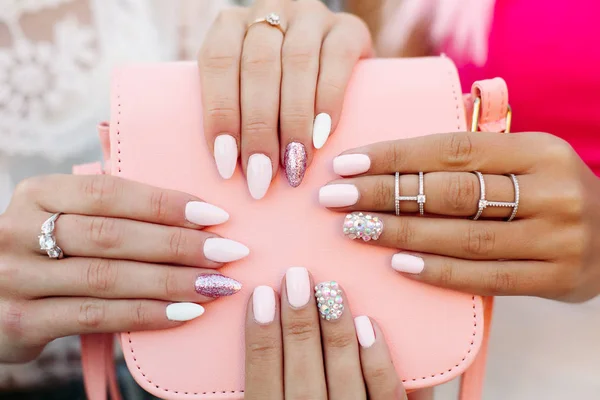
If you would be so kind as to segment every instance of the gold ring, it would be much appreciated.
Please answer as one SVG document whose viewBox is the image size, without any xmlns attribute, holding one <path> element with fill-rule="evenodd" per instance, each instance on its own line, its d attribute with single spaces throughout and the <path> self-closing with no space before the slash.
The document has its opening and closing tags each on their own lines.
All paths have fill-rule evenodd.
<svg viewBox="0 0 600 400">
<path fill-rule="evenodd" d="M 259 18 L 257 19 L 248 24 L 247 29 L 247 30 L 251 27 L 256 24 L 262 23 L 266 23 L 270 25 L 271 26 L 275 27 L 281 31 L 281 33 L 285 35 L 285 31 L 281 25 L 281 19 L 279 15 L 275 13 L 271 13 L 266 16 L 267 17 Z"/>
</svg>

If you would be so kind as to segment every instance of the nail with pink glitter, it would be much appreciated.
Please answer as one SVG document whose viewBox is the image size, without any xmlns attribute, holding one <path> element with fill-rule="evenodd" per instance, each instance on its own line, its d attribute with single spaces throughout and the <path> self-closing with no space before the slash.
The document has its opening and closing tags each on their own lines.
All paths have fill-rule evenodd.
<svg viewBox="0 0 600 400">
<path fill-rule="evenodd" d="M 297 142 L 293 142 L 288 144 L 286 148 L 284 160 L 286 176 L 290 186 L 297 187 L 301 184 L 306 170 L 307 162 L 307 156 L 305 146 L 302 144 Z"/>
<path fill-rule="evenodd" d="M 220 274 L 202 274 L 197 276 L 195 283 L 195 290 L 197 293 L 207 297 L 215 298 L 232 295 L 238 292 L 242 287 L 241 283 L 233 279 Z"/>
</svg>

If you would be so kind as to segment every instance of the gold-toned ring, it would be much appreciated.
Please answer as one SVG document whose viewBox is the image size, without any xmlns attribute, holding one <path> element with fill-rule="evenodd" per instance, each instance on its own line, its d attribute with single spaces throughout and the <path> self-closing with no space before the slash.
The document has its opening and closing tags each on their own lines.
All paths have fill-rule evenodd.
<svg viewBox="0 0 600 400">
<path fill-rule="evenodd" d="M 479 124 L 481 112 L 481 98 L 477 97 L 474 102 L 473 109 L 473 115 L 471 123 L 471 132 L 476 132 Z M 510 131 L 512 119 L 512 110 L 509 104 L 507 107 L 506 122 L 506 127 L 503 133 L 509 133 Z"/>
<path fill-rule="evenodd" d="M 285 34 L 285 31 L 281 24 L 281 19 L 279 15 L 275 13 L 270 13 L 265 17 L 256 19 L 247 25 L 247 30 L 251 28 L 254 25 L 262 23 L 267 23 L 267 24 L 280 30 L 282 34 L 286 35 Z"/>
</svg>

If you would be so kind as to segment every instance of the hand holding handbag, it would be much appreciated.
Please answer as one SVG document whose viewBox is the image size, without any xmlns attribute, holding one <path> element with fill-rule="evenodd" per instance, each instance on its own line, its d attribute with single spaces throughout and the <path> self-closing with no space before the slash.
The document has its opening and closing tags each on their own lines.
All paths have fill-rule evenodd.
<svg viewBox="0 0 600 400">
<path fill-rule="evenodd" d="M 202 131 L 201 99 L 197 67 L 192 63 L 180 63 L 128 66 L 115 71 L 112 82 L 110 124 L 101 127 L 101 137 L 107 158 L 103 169 L 97 164 L 76 167 L 74 173 L 107 173 L 153 185 L 192 193 L 227 210 L 231 217 L 229 222 L 209 230 L 249 245 L 252 253 L 246 259 L 225 266 L 225 273 L 243 283 L 244 289 L 234 296 L 209 303 L 202 317 L 175 329 L 149 332 L 125 332 L 118 335 L 127 364 L 138 384 L 156 396 L 169 399 L 242 399 L 244 379 L 243 328 L 245 304 L 254 287 L 265 284 L 276 287 L 287 267 L 298 265 L 306 266 L 318 280 L 334 279 L 342 283 L 355 312 L 373 317 L 384 329 L 398 371 L 408 391 L 434 386 L 464 374 L 461 396 L 462 400 L 477 400 L 480 396 L 492 300 L 429 286 L 405 278 L 388 268 L 393 249 L 361 245 L 344 238 L 341 227 L 344 215 L 319 207 L 316 196 L 319 187 L 336 178 L 331 167 L 331 159 L 346 149 L 375 142 L 442 132 L 466 131 L 468 116 L 473 115 L 473 128 L 504 131 L 509 123 L 506 84 L 499 78 L 474 84 L 472 95 L 463 96 L 456 68 L 445 56 L 416 59 L 364 60 L 357 65 L 347 91 L 339 125 L 325 147 L 318 151 L 299 188 L 291 188 L 282 176 L 276 176 L 267 197 L 257 202 L 249 196 L 239 168 L 231 180 L 223 181 L 219 176 Z M 82 338 L 86 386 L 90 400 L 106 399 L 108 385 L 113 398 L 118 398 L 112 363 L 112 335 L 89 335 Z"/>
</svg>

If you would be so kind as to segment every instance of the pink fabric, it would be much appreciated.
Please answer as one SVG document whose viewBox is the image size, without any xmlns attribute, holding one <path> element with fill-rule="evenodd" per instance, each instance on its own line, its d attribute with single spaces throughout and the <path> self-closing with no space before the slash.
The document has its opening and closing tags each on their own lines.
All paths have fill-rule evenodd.
<svg viewBox="0 0 600 400">
<path fill-rule="evenodd" d="M 459 67 L 464 92 L 468 91 L 473 81 L 501 75 L 507 82 L 510 93 L 510 102 L 514 112 L 513 131 L 542 131 L 551 133 L 568 140 L 590 167 L 600 176 L 600 2 L 596 0 L 558 1 L 550 3 L 545 0 L 497 0 L 489 38 L 488 58 L 483 66 L 478 67 L 471 63 Z M 450 57 L 460 63 L 460 57 L 454 57 L 451 48 L 444 49 Z"/>
</svg>

